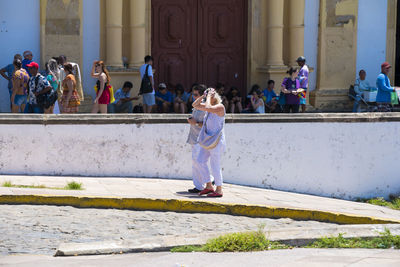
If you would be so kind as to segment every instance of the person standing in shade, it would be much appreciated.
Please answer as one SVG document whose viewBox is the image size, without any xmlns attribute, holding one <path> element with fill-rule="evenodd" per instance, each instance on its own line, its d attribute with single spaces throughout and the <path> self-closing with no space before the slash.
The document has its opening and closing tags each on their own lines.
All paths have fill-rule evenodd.
<svg viewBox="0 0 400 267">
<path fill-rule="evenodd" d="M 17 55 L 14 55 L 13 63 L 8 65 L 1 69 L 0 70 L 0 75 L 4 77 L 8 82 L 9 98 L 11 98 L 12 94 L 12 86 L 13 88 L 12 80 L 15 69 L 14 63 L 17 59 L 21 61 L 22 61 L 22 56 L 19 54 L 15 54 Z M 29 73 L 28 74 L 29 76 Z M 11 103 L 12 105 L 12 102 Z"/>
<path fill-rule="evenodd" d="M 47 65 L 47 70 L 48 74 L 47 77 L 46 77 L 50 84 L 55 94 L 57 94 L 58 89 L 60 85 L 60 74 L 58 66 L 57 61 L 53 59 L 50 59 Z M 54 104 L 50 105 L 47 109 L 46 106 L 44 112 L 46 114 L 53 114 L 55 105 L 55 101 Z"/>
<path fill-rule="evenodd" d="M 190 130 L 187 142 L 188 144 L 192 145 L 192 176 L 193 180 L 194 188 L 187 191 L 190 193 L 200 193 L 204 188 L 204 183 L 203 183 L 197 159 L 199 155 L 200 150 L 200 146 L 198 143 L 198 138 L 201 128 L 202 128 L 205 115 L 206 112 L 193 108 L 192 114 L 188 121 L 190 125 Z M 205 85 L 196 85 L 192 91 L 192 95 L 195 100 L 202 97 L 206 89 L 207 89 Z"/>
<path fill-rule="evenodd" d="M 27 50 L 29 51 L 25 51 L 23 54 L 24 59 L 22 61 L 22 68 L 24 68 L 28 73 L 29 74 L 30 74 L 29 69 L 29 67 L 27 65 L 31 63 L 33 59 L 33 55 L 31 51 Z M 30 76 L 31 78 L 31 75 Z"/>
<path fill-rule="evenodd" d="M 397 92 L 395 88 L 391 86 L 390 81 L 388 75 L 390 71 L 391 67 L 391 66 L 388 62 L 384 62 L 381 66 L 381 74 L 379 74 L 377 79 L 376 84 L 378 91 L 376 100 L 378 107 L 378 111 L 381 112 L 390 112 L 392 111 L 391 104 L 391 93 L 393 92 Z"/>
<path fill-rule="evenodd" d="M 221 157 L 226 148 L 225 136 L 224 131 L 226 111 L 221 98 L 214 88 L 209 88 L 202 97 L 199 97 L 193 104 L 193 108 L 206 112 L 206 113 L 201 130 L 199 134 L 198 142 L 201 148 L 197 160 L 201 176 L 206 186 L 198 195 L 207 195 L 207 197 L 223 197 L 222 186 L 223 181 L 221 163 Z M 208 167 L 208 160 L 210 162 L 212 177 Z M 212 182 L 213 175 L 216 187 L 215 191 Z"/>
<path fill-rule="evenodd" d="M 300 69 L 298 73 L 298 77 L 300 81 L 300 88 L 304 90 L 304 91 L 299 93 L 300 100 L 300 104 L 302 109 L 302 113 L 306 113 L 306 97 L 309 81 L 308 83 L 309 77 L 309 69 L 307 65 L 306 64 L 306 59 L 303 55 L 297 59 L 298 66 L 299 64 Z"/>
<path fill-rule="evenodd" d="M 290 68 L 287 72 L 290 76 L 284 79 L 281 86 L 281 91 L 284 93 L 286 102 L 284 110 L 285 113 L 297 113 L 299 112 L 300 102 L 299 93 L 301 93 L 305 90 L 300 88 L 300 82 L 297 76 L 298 76 L 298 72 L 297 68 Z"/>
<path fill-rule="evenodd" d="M 143 94 L 143 103 L 144 113 L 151 113 L 153 108 L 156 103 L 155 102 L 155 98 L 154 81 L 152 65 L 153 63 L 153 59 L 154 58 L 149 55 L 147 55 L 144 59 L 145 63 L 140 68 L 140 72 L 141 78 L 142 80 L 147 70 L 147 74 L 150 80 L 151 85 L 153 90 L 152 92 Z"/>
<path fill-rule="evenodd" d="M 42 106 L 38 104 L 37 99 L 38 96 L 48 92 L 53 89 L 46 78 L 38 72 L 39 66 L 36 62 L 31 62 L 27 66 L 31 75 L 29 82 L 29 98 L 28 103 L 25 108 L 25 113 L 30 113 L 43 114 L 44 110 Z"/>
<path fill-rule="evenodd" d="M 62 98 L 61 101 L 62 113 L 77 113 L 79 108 L 80 102 L 79 96 L 76 87 L 76 82 L 75 77 L 73 73 L 73 67 L 72 65 L 67 63 L 66 65 L 65 63 L 63 68 L 65 72 L 66 76 L 62 82 L 63 92 Z"/>
<path fill-rule="evenodd" d="M 13 75 L 12 82 L 12 94 L 11 98 L 12 108 L 12 113 L 19 113 L 19 112 L 23 113 L 27 102 L 28 85 L 30 77 L 29 76 L 27 72 L 22 67 L 22 63 L 20 59 L 15 59 L 13 63 L 14 65 L 15 71 Z"/>
</svg>

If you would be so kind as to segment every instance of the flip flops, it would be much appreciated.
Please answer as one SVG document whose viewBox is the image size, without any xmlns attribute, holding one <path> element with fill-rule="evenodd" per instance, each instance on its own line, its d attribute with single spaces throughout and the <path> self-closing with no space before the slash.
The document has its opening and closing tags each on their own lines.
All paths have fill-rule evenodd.
<svg viewBox="0 0 400 267">
<path fill-rule="evenodd" d="M 210 193 L 214 193 L 214 190 L 212 189 L 207 189 L 207 188 L 203 190 L 199 193 L 200 197 L 201 195 L 205 195 Z"/>
<path fill-rule="evenodd" d="M 207 197 L 212 197 L 216 198 L 223 197 L 223 194 L 221 193 L 214 192 L 209 194 L 208 193 Z"/>
</svg>

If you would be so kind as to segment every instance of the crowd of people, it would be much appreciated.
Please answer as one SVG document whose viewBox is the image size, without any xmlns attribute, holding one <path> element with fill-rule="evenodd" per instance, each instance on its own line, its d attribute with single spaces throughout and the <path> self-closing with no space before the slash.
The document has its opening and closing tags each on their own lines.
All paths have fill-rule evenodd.
<svg viewBox="0 0 400 267">
<path fill-rule="evenodd" d="M 243 98 L 238 88 L 233 86 L 227 91 L 224 84 L 218 82 L 215 86 L 215 90 L 221 98 L 222 104 L 227 112 L 234 113 L 260 113 L 299 112 L 300 108 L 302 112 L 306 112 L 306 93 L 308 89 L 308 84 L 309 70 L 304 57 L 297 58 L 298 68 L 290 68 L 288 71 L 288 77 L 283 80 L 280 90 L 280 94 L 275 94 L 275 81 L 272 80 L 268 81 L 268 87 L 263 90 L 259 85 L 253 85 L 248 95 Z M 155 87 L 152 67 L 153 59 L 151 56 L 145 56 L 145 64 L 141 66 L 140 73 L 142 78 L 141 91 L 143 98 L 143 109 L 145 113 L 185 113 L 190 112 L 192 104 L 194 101 L 193 90 L 198 84 L 194 84 L 189 88 L 184 88 L 182 84 L 178 84 L 174 86 L 169 85 L 163 82 Z M 146 89 L 144 85 L 144 80 L 150 80 Z"/>
<path fill-rule="evenodd" d="M 21 54 L 16 54 L 12 63 L 0 70 L 0 74 L 8 81 L 8 87 L 12 113 L 34 113 L 41 114 L 76 113 L 84 97 L 81 81 L 80 70 L 78 64 L 69 62 L 65 56 L 54 57 L 47 62 L 44 70 L 40 73 L 38 63 L 33 61 L 33 55 L 31 51 L 25 51 L 22 58 Z"/>
<path fill-rule="evenodd" d="M 68 62 L 66 57 L 62 55 L 51 59 L 46 63 L 45 70 L 39 72 L 39 65 L 33 61 L 33 55 L 31 51 L 24 51 L 23 57 L 19 54 L 15 54 L 13 62 L 0 70 L 0 74 L 8 81 L 8 89 L 12 113 L 43 113 L 47 114 L 72 113 L 77 113 L 84 99 L 79 64 Z M 171 85 L 163 81 L 155 87 L 153 71 L 153 58 L 149 55 L 144 58 L 144 63 L 140 68 L 141 82 L 139 96 L 130 96 L 134 84 L 127 80 L 121 88 L 114 92 L 110 75 L 103 61 L 94 61 L 91 76 L 97 80 L 95 88 L 96 96 L 93 102 L 92 113 L 178 113 L 184 114 L 191 112 L 194 100 L 193 91 L 198 84 L 193 84 L 190 88 L 186 88 L 181 84 Z M 223 83 L 216 83 L 215 90 L 221 98 L 221 103 L 227 112 L 234 113 L 291 113 L 306 112 L 306 98 L 308 89 L 309 69 L 306 63 L 306 58 L 302 56 L 297 59 L 298 67 L 292 67 L 287 71 L 287 75 L 280 84 L 280 88 L 275 88 L 275 80 L 269 80 L 264 90 L 257 84 L 253 85 L 246 96 L 242 97 L 240 89 L 234 86 L 227 89 Z M 386 62 L 381 66 L 382 71 L 377 80 L 376 87 L 372 87 L 366 79 L 366 70 L 361 70 L 354 86 L 355 93 L 353 112 L 359 111 L 361 101 L 367 92 L 377 91 L 376 103 L 378 111 L 390 111 L 392 107 L 391 98 L 391 92 L 396 92 L 395 88 L 391 87 L 387 74 L 390 70 L 390 64 Z M 142 104 L 134 106 L 132 101 L 142 99 Z"/>
</svg>

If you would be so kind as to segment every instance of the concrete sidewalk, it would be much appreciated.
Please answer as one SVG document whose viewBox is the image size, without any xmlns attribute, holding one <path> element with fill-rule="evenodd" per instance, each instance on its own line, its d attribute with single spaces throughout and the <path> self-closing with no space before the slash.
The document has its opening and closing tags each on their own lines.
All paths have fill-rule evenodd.
<svg viewBox="0 0 400 267">
<path fill-rule="evenodd" d="M 69 177 L 9 176 L 0 176 L 0 185 L 7 181 L 17 185 L 44 185 L 48 187 L 64 187 L 68 182 L 75 181 L 83 184 L 84 190 L 79 191 L 44 189 L 28 189 L 0 187 L 0 204 L 68 205 L 78 207 L 153 210 L 184 212 L 219 213 L 257 217 L 284 218 L 284 217 L 301 220 L 309 220 L 324 221 L 343 224 L 367 224 L 400 223 L 400 211 L 393 210 L 383 207 L 367 204 L 308 195 L 226 184 L 224 186 L 224 197 L 219 199 L 202 197 L 187 193 L 187 189 L 194 187 L 190 181 L 178 180 L 127 178 L 103 178 Z"/>
<path fill-rule="evenodd" d="M 295 249 L 291 250 L 279 250 L 259 252 L 239 253 L 169 253 L 165 252 L 157 253 L 144 253 L 120 255 L 68 257 L 63 258 L 38 255 L 30 255 L 0 256 L 0 266 L 7 266 L 19 267 L 32 266 L 50 267 L 59 266 L 94 266 L 98 267 L 107 266 L 119 266 L 123 267 L 138 266 L 142 267 L 165 266 L 169 267 L 186 266 L 215 266 L 224 267 L 247 266 L 322 266 L 327 267 L 348 266 L 346 267 L 367 266 L 400 266 L 400 253 L 396 250 L 356 249 Z"/>
</svg>

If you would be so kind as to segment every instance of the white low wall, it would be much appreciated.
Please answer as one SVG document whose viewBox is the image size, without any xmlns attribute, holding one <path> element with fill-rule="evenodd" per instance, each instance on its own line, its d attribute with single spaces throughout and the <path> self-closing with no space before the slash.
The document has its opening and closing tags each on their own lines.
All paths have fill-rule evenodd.
<svg viewBox="0 0 400 267">
<path fill-rule="evenodd" d="M 225 182 L 347 199 L 377 197 L 400 192 L 400 184 L 398 164 L 400 157 L 400 121 L 387 122 L 335 123 L 320 122 L 284 123 L 226 123 L 227 151 L 223 158 L 223 173 Z M 134 177 L 191 178 L 191 147 L 185 143 L 189 126 L 183 123 L 166 124 L 143 124 L 45 125 L 41 123 L 16 125 L 0 124 L 0 174 L 101 176 Z"/>
</svg>

